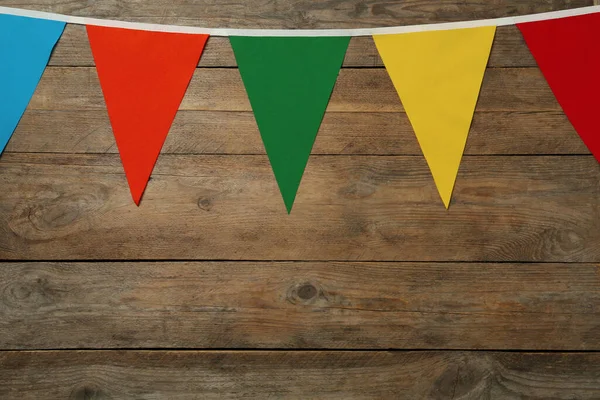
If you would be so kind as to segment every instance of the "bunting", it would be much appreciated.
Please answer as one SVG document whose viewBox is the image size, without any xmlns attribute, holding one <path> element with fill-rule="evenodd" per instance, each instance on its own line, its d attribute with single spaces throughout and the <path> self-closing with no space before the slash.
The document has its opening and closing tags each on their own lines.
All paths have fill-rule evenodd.
<svg viewBox="0 0 600 400">
<path fill-rule="evenodd" d="M 204 48 L 208 35 L 198 35 L 156 32 L 94 26 L 87 26 L 87 31 L 113 131 L 133 200 L 138 205 L 175 116 Z"/>
<path fill-rule="evenodd" d="M 291 211 L 301 179 L 347 49 L 350 37 L 295 38 L 291 37 L 234 37 L 230 39 L 244 84 L 249 98 L 262 139 L 288 213 Z"/>
<path fill-rule="evenodd" d="M 437 31 L 392 35 L 373 36 L 375 43 L 411 123 L 444 205 L 448 208 L 470 127 L 495 32 L 495 26 L 445 31 Z"/>
<path fill-rule="evenodd" d="M 4 149 L 27 107 L 67 22 L 85 25 L 113 132 L 133 200 L 139 205 L 163 145 L 210 35 L 229 36 L 230 41 L 263 143 L 287 212 L 291 212 L 307 163 L 352 36 L 372 36 L 396 91 L 403 105 L 443 203 L 449 208 L 497 26 L 517 25 L 555 96 L 577 132 L 596 159 L 600 162 L 600 127 L 594 115 L 600 107 L 600 79 L 597 74 L 600 64 L 600 53 L 593 42 L 600 33 L 600 6 L 501 19 L 399 27 L 340 30 L 279 30 L 213 29 L 101 20 L 0 7 L 0 153 Z"/>
<path fill-rule="evenodd" d="M 64 22 L 55 21 L 9 15 L 0 15 L 0 153 L 3 151 L 28 105 L 49 60 L 52 50 L 61 36 L 65 26 Z"/>
<path fill-rule="evenodd" d="M 600 13 L 551 20 L 532 22 L 517 25 L 523 35 L 528 46 L 559 103 L 580 137 L 598 161 L 600 162 L 600 123 L 598 119 L 598 113 L 600 109 L 600 50 L 598 46 L 598 39 L 600 35 Z"/>
</svg>

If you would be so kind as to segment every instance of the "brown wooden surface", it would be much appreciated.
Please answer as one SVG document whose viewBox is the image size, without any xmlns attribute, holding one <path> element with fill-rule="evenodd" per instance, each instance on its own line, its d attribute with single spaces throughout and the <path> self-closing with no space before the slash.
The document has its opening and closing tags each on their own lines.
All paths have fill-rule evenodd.
<svg viewBox="0 0 600 400">
<path fill-rule="evenodd" d="M 0 337 L 0 349 L 119 348 L 213 348 L 432 349 L 445 348 L 572 350 L 598 349 L 600 345 L 600 267 L 594 264 L 440 263 L 243 262 L 127 263 L 28 263 L 6 264 L 0 270 L 0 325 L 4 332 Z"/>
<path fill-rule="evenodd" d="M 4 191 L 0 205 L 0 256 L 6 259 L 184 259 L 454 261 L 526 261 L 597 262 L 600 257 L 600 166 L 592 156 L 470 156 L 463 159 L 450 211 L 444 208 L 423 158 L 415 156 L 314 156 L 309 163 L 291 216 L 286 213 L 266 156 L 164 155 L 160 158 L 139 209 L 131 200 L 118 155 L 71 155 L 8 153 L 3 156 L 0 177 Z"/>
<path fill-rule="evenodd" d="M 310 28 L 314 29 L 392 26 L 412 24 L 431 23 L 512 16 L 588 6 L 593 4 L 593 0 L 530 0 L 526 1 L 506 0 L 495 0 L 490 4 L 489 0 L 415 0 L 393 1 L 369 0 L 330 0 L 323 2 L 316 2 L 305 0 L 291 0 L 275 2 L 260 0 L 252 0 L 245 2 L 225 2 L 221 0 L 204 0 L 200 1 L 178 0 L 173 1 L 157 0 L 140 1 L 136 0 L 99 0 L 91 2 L 83 0 L 58 1 L 54 0 L 3 0 L 1 5 L 81 16 L 170 24 L 215 27 L 256 28 Z"/>
<path fill-rule="evenodd" d="M 507 111 L 561 111 L 560 107 L 538 68 L 489 68 L 486 73 L 476 111 L 490 112 Z M 47 69 L 30 104 L 29 110 L 102 110 L 106 108 L 95 68 L 87 67 L 56 67 Z M 380 112 L 397 113 L 403 110 L 397 94 L 387 73 L 384 68 L 373 68 L 365 69 L 345 68 L 341 70 L 327 110 L 331 112 Z M 198 68 L 195 73 L 180 107 L 181 110 L 211 111 L 252 111 L 238 70 L 230 68 Z"/>
<path fill-rule="evenodd" d="M 600 399 L 600 167 L 571 127 L 515 27 L 500 27 L 497 33 L 450 209 L 445 211 L 402 106 L 370 38 L 353 38 L 291 214 L 287 216 L 270 167 L 227 38 L 210 38 L 139 208 L 133 204 L 118 156 L 84 27 L 68 25 L 25 115 L 0 160 L 0 399 L 203 399 L 222 398 L 441 399 Z M 212 27 L 335 28 L 385 26 L 500 17 L 592 5 L 592 0 L 464 1 L 407 0 L 386 2 L 357 0 L 225 2 L 221 1 L 3 0 L 1 5 L 94 17 Z"/>
<path fill-rule="evenodd" d="M 587 149 L 562 112 L 512 112 L 476 112 L 465 151 L 466 155 L 483 155 L 590 154 Z M 107 154 L 118 153 L 106 110 L 66 111 L 29 110 L 23 117 L 5 152 L 88 154 L 96 153 Z M 330 112 L 325 115 L 320 131 L 312 151 L 312 155 L 421 155 L 419 146 L 406 115 L 402 113 L 342 113 Z M 160 154 L 236 154 L 243 155 L 266 154 L 252 112 L 180 111 L 177 116 Z M 39 126 L 44 125 L 44 134 L 39 134 Z"/>
<path fill-rule="evenodd" d="M 546 354 L 542 353 L 412 352 L 303 352 L 223 351 L 219 352 L 195 351 L 60 351 L 30 352 L 0 352 L 0 365 L 7 367 L 0 376 L 0 396 L 4 399 L 148 399 L 263 399 L 268 398 L 295 399 L 461 399 L 570 399 L 593 400 L 600 396 L 600 355 L 575 353 Z"/>
</svg>

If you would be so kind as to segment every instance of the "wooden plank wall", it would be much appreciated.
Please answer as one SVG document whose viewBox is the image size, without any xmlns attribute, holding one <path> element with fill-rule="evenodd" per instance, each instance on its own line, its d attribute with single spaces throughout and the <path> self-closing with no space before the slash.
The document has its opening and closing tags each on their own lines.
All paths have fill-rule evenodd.
<svg viewBox="0 0 600 400">
<path fill-rule="evenodd" d="M 353 38 L 291 215 L 287 216 L 260 139 L 227 38 L 211 38 L 164 147 L 140 208 L 133 205 L 118 156 L 85 32 L 81 26 L 67 26 L 30 105 L 0 161 L 0 399 L 132 399 L 315 398 L 338 399 L 600 399 L 600 167 L 571 128 L 515 27 L 499 27 L 450 210 L 444 209 L 406 117 L 370 38 Z M 499 17 L 592 5 L 586 0 L 482 1 L 431 0 L 377 1 L 363 0 L 222 2 L 218 1 L 3 0 L 1 5 L 95 17 L 213 27 L 341 28 L 396 25 Z"/>
</svg>

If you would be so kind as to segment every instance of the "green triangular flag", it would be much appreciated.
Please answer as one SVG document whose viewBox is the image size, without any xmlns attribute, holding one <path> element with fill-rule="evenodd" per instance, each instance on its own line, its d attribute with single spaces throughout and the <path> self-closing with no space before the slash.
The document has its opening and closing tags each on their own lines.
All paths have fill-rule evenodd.
<svg viewBox="0 0 600 400">
<path fill-rule="evenodd" d="M 264 145 L 288 212 L 290 212 L 313 145 L 345 55 L 350 37 L 241 37 L 231 36 L 230 40 Z"/>
</svg>

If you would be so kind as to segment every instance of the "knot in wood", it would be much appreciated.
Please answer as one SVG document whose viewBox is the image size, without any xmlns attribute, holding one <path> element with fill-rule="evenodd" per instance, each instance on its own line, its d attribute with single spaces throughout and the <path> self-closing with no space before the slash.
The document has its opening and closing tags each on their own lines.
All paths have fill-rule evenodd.
<svg viewBox="0 0 600 400">
<path fill-rule="evenodd" d="M 95 212 L 103 207 L 108 197 L 108 189 L 103 186 L 86 185 L 73 189 L 69 186 L 58 187 L 53 190 L 42 190 L 30 199 L 25 200 L 16 206 L 9 222 L 10 229 L 18 236 L 30 240 L 46 240 L 72 234 L 80 229 L 81 225 L 86 226 L 89 217 Z"/>
<path fill-rule="evenodd" d="M 84 385 L 76 388 L 71 392 L 70 399 L 73 400 L 110 400 L 112 397 L 102 390 L 95 385 Z"/>
<path fill-rule="evenodd" d="M 38 309 L 36 308 L 47 306 L 56 302 L 57 293 L 56 289 L 52 287 L 48 280 L 44 278 L 31 279 L 23 278 L 12 283 L 6 286 L 2 294 L 2 301 L 8 306 L 15 309 Z"/>
<path fill-rule="evenodd" d="M 309 283 L 305 283 L 307 284 L 304 284 L 298 288 L 297 293 L 298 297 L 302 300 L 309 300 L 313 298 L 317 295 L 318 292 L 315 286 Z"/>
<path fill-rule="evenodd" d="M 199 209 L 209 212 L 212 208 L 212 200 L 209 198 L 205 198 L 203 197 L 199 199 L 197 203 Z"/>
<path fill-rule="evenodd" d="M 293 285 L 288 291 L 287 296 L 287 301 L 293 304 L 312 304 L 316 302 L 321 296 L 322 292 L 321 288 L 316 284 L 309 282 L 304 282 L 302 283 Z"/>
</svg>

